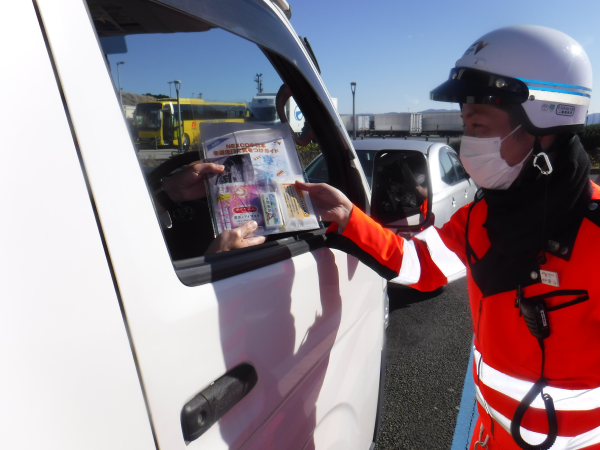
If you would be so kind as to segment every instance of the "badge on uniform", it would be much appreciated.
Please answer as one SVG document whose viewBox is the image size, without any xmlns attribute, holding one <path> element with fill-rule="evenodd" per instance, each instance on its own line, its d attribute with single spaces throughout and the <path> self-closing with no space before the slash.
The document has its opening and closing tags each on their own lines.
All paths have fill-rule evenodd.
<svg viewBox="0 0 600 450">
<path fill-rule="evenodd" d="M 558 273 L 544 270 L 540 270 L 541 280 L 542 283 L 548 285 L 556 287 L 559 287 L 559 284 Z"/>
</svg>

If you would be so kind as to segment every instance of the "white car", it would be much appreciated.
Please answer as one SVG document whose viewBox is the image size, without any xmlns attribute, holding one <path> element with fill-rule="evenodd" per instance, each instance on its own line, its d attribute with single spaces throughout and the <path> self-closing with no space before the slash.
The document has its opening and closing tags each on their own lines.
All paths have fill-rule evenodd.
<svg viewBox="0 0 600 450">
<path fill-rule="evenodd" d="M 119 98 L 149 102 L 147 93 L 169 97 L 169 108 L 160 106 L 138 122 L 172 146 L 183 131 L 194 149 L 194 131 L 202 120 L 246 122 L 239 113 L 257 92 L 252 79 L 260 72 L 266 92 L 276 92 L 285 82 L 330 161 L 341 161 L 329 171 L 329 180 L 361 208 L 369 209 L 369 187 L 335 109 L 317 70 L 316 57 L 288 22 L 289 8 L 284 0 L 39 0 L 0 2 L 0 15 L 9 17 L 0 30 L 0 52 L 5 88 L 1 123 L 19 145 L 4 145 L 3 218 L 0 228 L 0 449 L 112 449 L 372 450 L 378 427 L 385 368 L 385 280 L 355 258 L 326 246 L 323 229 L 272 236 L 264 245 L 204 257 L 202 246 L 214 237 L 209 215 L 176 216 L 170 229 L 155 205 L 160 190 L 148 185 L 139 164 L 150 166 L 178 148 L 136 150 Z M 176 97 L 206 101 L 182 102 L 182 129 L 174 125 Z M 235 104 L 236 109 L 215 111 L 210 102 Z M 177 239 L 180 229 L 198 239 Z"/>
<path fill-rule="evenodd" d="M 369 184 L 371 187 L 373 174 L 373 165 L 376 155 L 381 152 L 402 152 L 406 154 L 413 152 L 420 152 L 427 157 L 432 195 L 432 210 L 435 216 L 435 226 L 442 226 L 461 207 L 473 201 L 477 186 L 464 169 L 456 152 L 450 147 L 444 144 L 425 141 L 396 139 L 361 139 L 352 141 L 354 147 Z M 306 167 L 306 174 L 310 182 L 328 182 L 328 168 L 324 159 L 320 155 Z"/>
</svg>

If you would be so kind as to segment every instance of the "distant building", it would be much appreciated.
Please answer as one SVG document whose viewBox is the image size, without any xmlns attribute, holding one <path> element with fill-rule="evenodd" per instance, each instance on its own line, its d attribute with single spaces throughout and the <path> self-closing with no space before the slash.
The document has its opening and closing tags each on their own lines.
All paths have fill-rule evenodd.
<svg viewBox="0 0 600 450">
<path fill-rule="evenodd" d="M 600 123 L 600 113 L 595 113 L 591 114 L 588 114 L 587 116 L 586 125 L 589 125 L 596 124 Z"/>
<path fill-rule="evenodd" d="M 124 105 L 122 106 L 125 116 L 125 118 L 130 121 L 133 121 L 134 119 L 134 112 L 136 108 L 135 106 L 129 105 Z"/>
</svg>

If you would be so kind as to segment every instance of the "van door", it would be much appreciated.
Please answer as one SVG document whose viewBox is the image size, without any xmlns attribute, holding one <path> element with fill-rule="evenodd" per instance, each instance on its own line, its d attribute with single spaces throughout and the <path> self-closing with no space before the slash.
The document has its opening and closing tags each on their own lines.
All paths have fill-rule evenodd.
<svg viewBox="0 0 600 450">
<path fill-rule="evenodd" d="M 2 66 L 3 80 L 17 80 L 28 89 L 6 89 L 3 95 L 11 108 L 2 108 L 0 119 L 5 131 L 16 137 L 15 144 L 2 146 L 4 188 L 0 192 L 2 215 L 0 233 L 0 449 L 40 449 L 85 450 L 153 448 L 152 430 L 127 332 L 97 219 L 81 167 L 80 155 L 72 134 L 72 125 L 65 110 L 63 93 L 57 80 L 34 2 L 0 2 L 0 16 L 12 18 L 0 29 L 0 58 L 11 63 Z M 128 130 L 123 127 L 122 136 L 127 140 Z M 14 114 L 22 105 L 23 113 Z M 117 104 L 114 112 L 121 114 Z"/>
<path fill-rule="evenodd" d="M 139 165 L 150 167 L 172 162 L 166 151 L 140 151 L 136 158 L 118 102 L 118 95 L 106 65 L 114 71 L 117 59 L 127 63 L 121 70 L 121 82 L 126 92 L 161 94 L 175 76 L 182 81 L 182 98 L 199 91 L 219 102 L 250 102 L 255 93 L 252 78 L 257 71 L 264 74 L 264 88 L 276 93 L 283 81 L 289 86 L 315 132 L 326 159 L 342 161 L 330 173 L 330 182 L 344 190 L 355 202 L 365 208 L 366 188 L 363 175 L 356 169 L 346 136 L 336 132 L 335 112 L 306 53 L 281 12 L 269 2 L 232 1 L 161 4 L 157 2 L 111 2 L 109 8 L 101 1 L 88 0 L 94 31 L 82 0 L 40 0 L 40 10 L 74 126 L 130 332 L 158 446 L 170 449 L 280 449 L 323 448 L 368 449 L 372 443 L 378 399 L 383 329 L 383 284 L 381 278 L 351 256 L 326 248 L 324 230 L 282 236 L 255 247 L 205 257 L 206 244 L 215 239 L 203 200 L 184 206 L 193 211 L 189 220 L 173 219 L 171 229 L 161 218 L 153 188 L 149 191 Z M 202 393 L 208 397 L 216 385 L 221 390 L 210 405 L 211 410 L 228 409 L 220 420 L 196 439 L 187 441 L 181 428 L 187 406 Z M 128 36 L 129 53 L 104 57 L 97 39 L 115 32 L 124 33 L 136 22 L 135 34 Z M 248 365 L 257 373 L 254 387 L 237 402 L 223 400 L 239 391 L 237 381 L 221 383 L 224 374 L 243 380 L 241 391 L 253 385 Z M 94 108 L 89 107 L 89 92 L 95 92 Z M 171 239 L 167 234 L 180 232 L 184 239 Z M 260 48 L 239 35 L 260 41 Z M 174 5 L 195 8 L 180 12 Z M 270 51 L 271 40 L 279 52 Z M 237 36 L 217 25 L 235 30 Z M 195 422 L 205 420 L 200 413 Z"/>
</svg>

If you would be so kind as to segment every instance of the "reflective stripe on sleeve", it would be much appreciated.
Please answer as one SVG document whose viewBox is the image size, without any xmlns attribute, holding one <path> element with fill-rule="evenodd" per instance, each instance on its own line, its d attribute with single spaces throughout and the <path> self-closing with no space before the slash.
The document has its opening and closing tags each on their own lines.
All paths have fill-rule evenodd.
<svg viewBox="0 0 600 450">
<path fill-rule="evenodd" d="M 474 363 L 479 376 L 479 380 L 487 386 L 511 398 L 520 402 L 530 390 L 534 383 L 518 379 L 505 374 L 491 367 L 481 360 L 481 354 L 474 348 Z M 544 388 L 544 392 L 550 395 L 554 402 L 555 409 L 562 411 L 586 411 L 600 408 L 600 388 L 581 390 L 571 390 L 558 388 L 549 386 Z M 530 407 L 542 409 L 546 409 L 543 402 L 539 394 L 532 403 Z"/>
<path fill-rule="evenodd" d="M 558 436 L 555 442 L 551 448 L 553 450 L 575 450 L 584 448 L 595 444 L 600 443 L 600 426 L 591 430 L 573 437 Z M 511 421 L 506 417 L 487 404 L 484 399 L 478 386 L 476 386 L 476 396 L 477 400 L 497 423 L 499 423 L 510 435 L 510 429 Z M 522 427 L 520 427 L 521 435 L 525 441 L 533 445 L 541 444 L 546 439 L 546 435 L 528 430 Z"/>
<path fill-rule="evenodd" d="M 437 230 L 433 227 L 430 227 L 425 230 L 414 237 L 426 243 L 432 260 L 448 280 L 450 282 L 463 277 L 466 275 L 466 269 L 464 265 L 460 260 L 456 254 L 448 249 L 440 237 Z"/>
<path fill-rule="evenodd" d="M 414 242 L 410 240 L 404 240 L 402 263 L 398 276 L 389 282 L 407 285 L 416 284 L 420 280 L 421 270 L 420 263 Z"/>
</svg>

